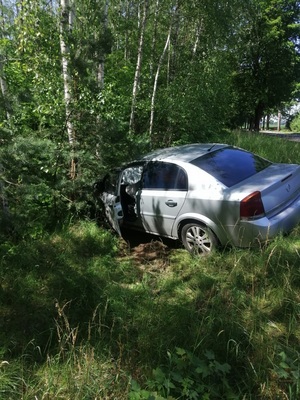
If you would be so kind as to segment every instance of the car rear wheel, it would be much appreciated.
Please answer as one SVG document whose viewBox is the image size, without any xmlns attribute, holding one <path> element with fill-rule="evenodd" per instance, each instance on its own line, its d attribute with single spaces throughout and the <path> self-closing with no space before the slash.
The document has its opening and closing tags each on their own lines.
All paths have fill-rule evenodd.
<svg viewBox="0 0 300 400">
<path fill-rule="evenodd" d="M 218 240 L 214 234 L 207 226 L 199 224 L 195 222 L 193 223 L 189 223 L 183 226 L 181 233 L 181 239 L 184 246 L 188 251 L 194 254 L 199 255 L 208 255 L 216 248 L 218 244 Z"/>
</svg>

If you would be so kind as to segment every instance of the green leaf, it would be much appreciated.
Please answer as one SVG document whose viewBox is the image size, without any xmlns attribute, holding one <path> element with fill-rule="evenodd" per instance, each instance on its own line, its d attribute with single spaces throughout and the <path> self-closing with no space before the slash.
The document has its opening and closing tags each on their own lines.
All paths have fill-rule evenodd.
<svg viewBox="0 0 300 400">
<path fill-rule="evenodd" d="M 205 354 L 206 358 L 210 360 L 214 360 L 215 359 L 215 355 L 213 351 L 207 350 L 206 350 L 204 354 Z"/>
<path fill-rule="evenodd" d="M 186 355 L 187 354 L 185 350 L 181 348 L 176 348 L 176 353 L 181 356 Z"/>
</svg>

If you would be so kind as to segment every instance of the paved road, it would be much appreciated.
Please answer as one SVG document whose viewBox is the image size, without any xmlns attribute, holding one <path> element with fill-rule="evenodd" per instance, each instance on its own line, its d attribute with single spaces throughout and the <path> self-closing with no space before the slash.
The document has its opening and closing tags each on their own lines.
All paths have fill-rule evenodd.
<svg viewBox="0 0 300 400">
<path fill-rule="evenodd" d="M 286 139 L 290 141 L 300 142 L 300 134 L 296 133 L 284 133 L 276 131 L 259 131 L 262 133 L 271 136 L 278 137 Z"/>
</svg>

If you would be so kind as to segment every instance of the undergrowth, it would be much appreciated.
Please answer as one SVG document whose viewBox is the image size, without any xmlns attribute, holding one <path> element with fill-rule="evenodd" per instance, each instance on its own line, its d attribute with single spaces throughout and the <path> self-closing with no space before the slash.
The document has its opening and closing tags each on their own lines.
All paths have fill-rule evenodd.
<svg viewBox="0 0 300 400">
<path fill-rule="evenodd" d="M 288 237 L 279 237 L 265 247 L 253 249 L 225 249 L 205 258 L 192 257 L 184 250 L 173 247 L 149 259 L 146 254 L 136 258 L 132 249 L 106 229 L 99 228 L 94 222 L 82 221 L 54 234 L 15 243 L 3 237 L 0 246 L 0 396 L 3 400 L 55 399 L 217 399 L 297 399 L 300 395 L 300 320 L 300 227 L 296 228 Z M 237 136 L 233 141 L 244 147 L 241 137 Z M 288 149 L 290 160 L 295 163 L 293 151 Z M 255 145 L 256 135 L 249 145 Z"/>
<path fill-rule="evenodd" d="M 220 399 L 242 398 L 253 399 L 295 398 L 299 397 L 300 283 L 299 263 L 300 253 L 299 228 L 286 238 L 279 237 L 266 248 L 251 250 L 226 249 L 207 258 L 192 257 L 185 250 L 173 249 L 165 254 L 163 263 L 155 268 L 153 262 L 134 259 L 126 248 L 115 236 L 90 222 L 73 225 L 65 232 L 14 246 L 7 243 L 1 245 L 1 307 L 0 397 L 4 399 L 102 399 L 119 398 L 190 399 L 199 398 Z"/>
</svg>

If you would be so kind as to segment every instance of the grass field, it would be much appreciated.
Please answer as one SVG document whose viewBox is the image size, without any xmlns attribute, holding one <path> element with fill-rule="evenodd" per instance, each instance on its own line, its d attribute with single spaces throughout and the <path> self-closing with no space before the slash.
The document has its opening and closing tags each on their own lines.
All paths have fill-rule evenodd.
<svg viewBox="0 0 300 400">
<path fill-rule="evenodd" d="M 167 246 L 158 240 L 133 248 L 106 229 L 102 228 L 92 221 L 81 221 L 60 232 L 27 242 L 13 243 L 2 241 L 0 248 L 0 400 L 59 399 L 63 400 L 114 399 L 299 399 L 300 392 L 300 226 L 287 237 L 279 237 L 266 247 L 254 249 L 225 249 L 205 258 L 194 258 L 178 246 Z M 221 137 L 218 141 L 235 144 L 278 162 L 299 162 L 300 143 L 253 134 L 228 134 Z"/>
</svg>

